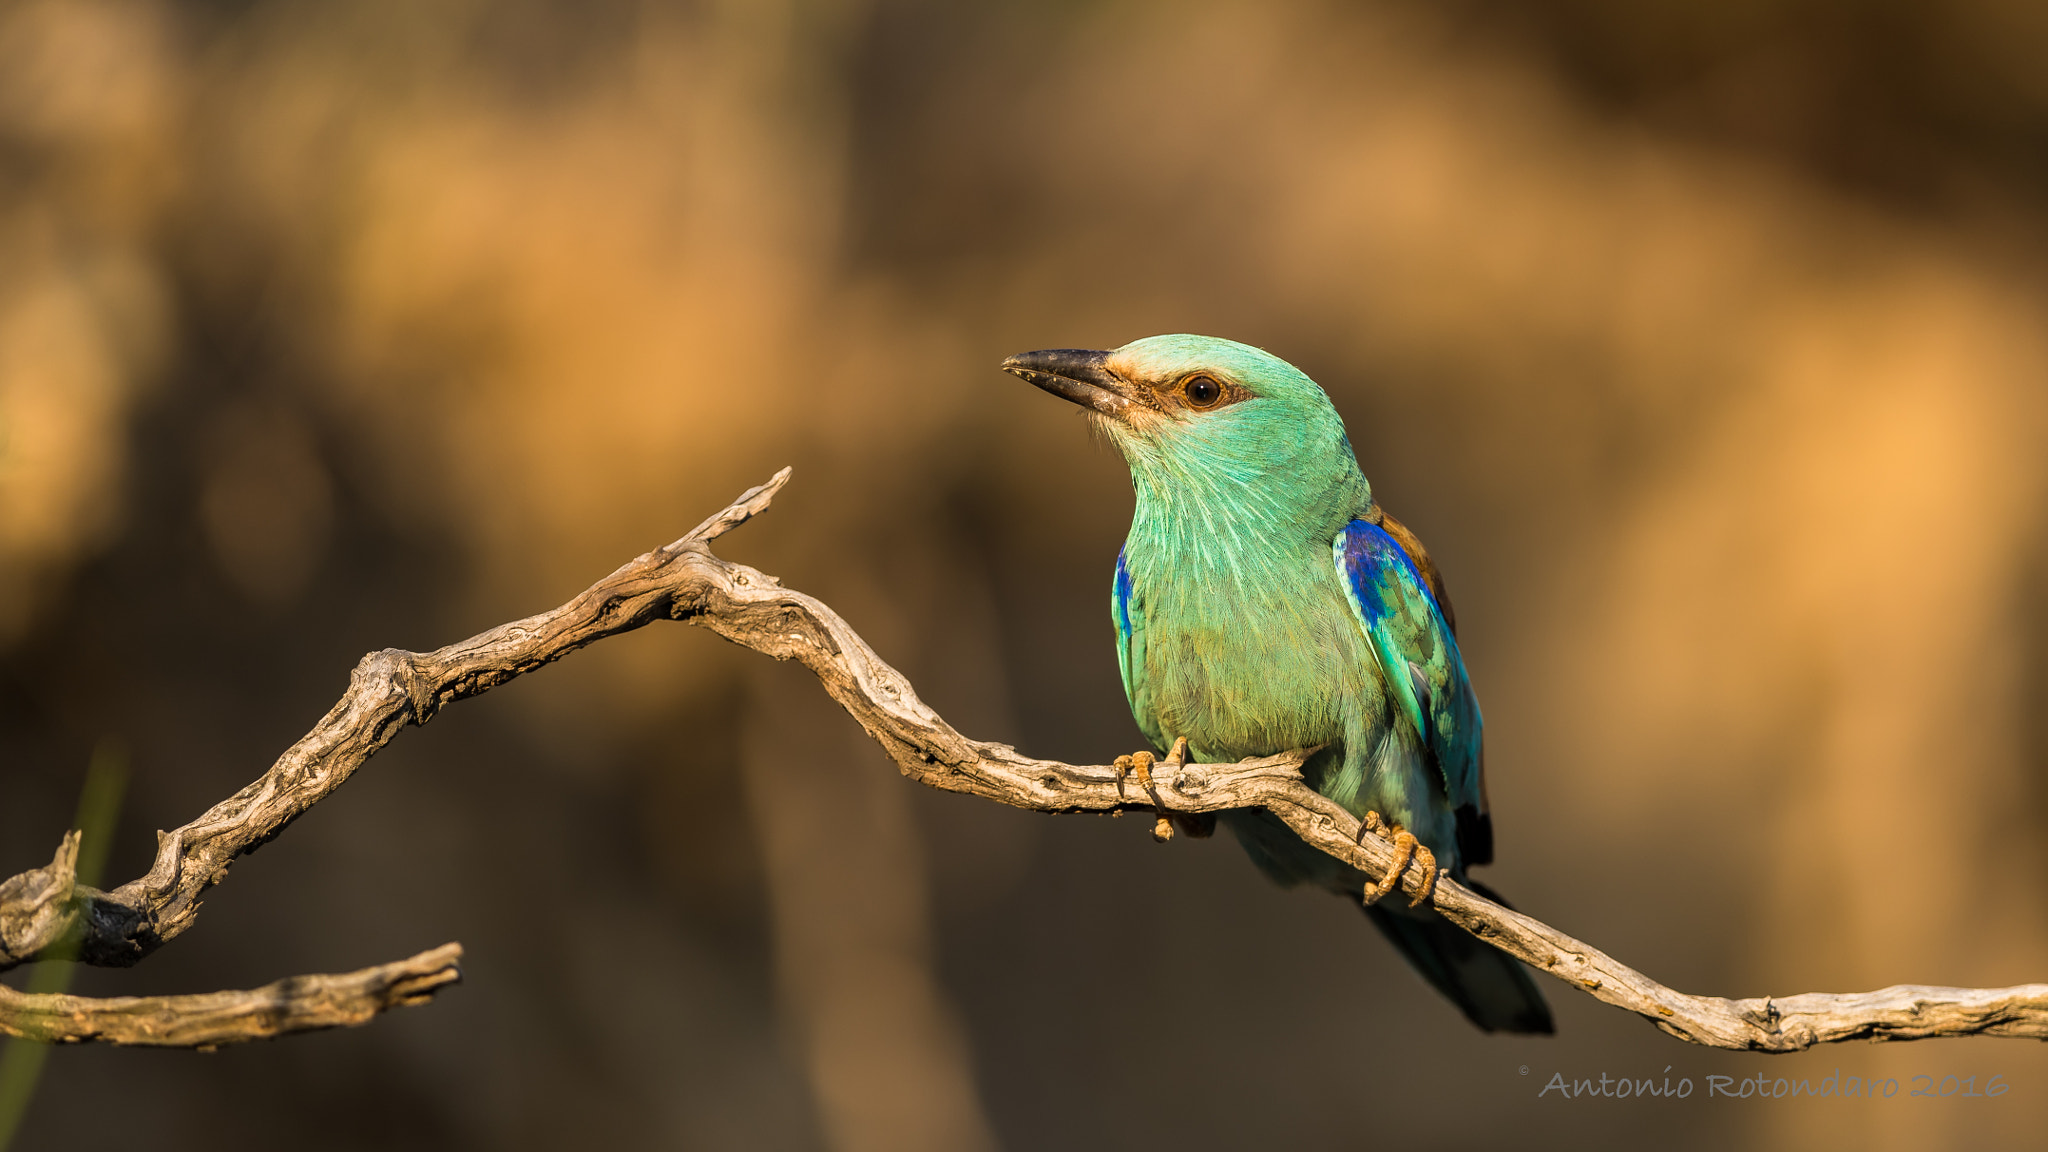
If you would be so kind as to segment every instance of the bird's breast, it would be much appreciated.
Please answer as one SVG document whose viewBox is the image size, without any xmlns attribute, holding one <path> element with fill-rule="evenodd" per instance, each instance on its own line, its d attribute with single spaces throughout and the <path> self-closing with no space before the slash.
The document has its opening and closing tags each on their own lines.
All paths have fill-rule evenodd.
<svg viewBox="0 0 2048 1152">
<path fill-rule="evenodd" d="M 1139 721 L 1167 742 L 1184 735 L 1204 759 L 1237 759 L 1333 742 L 1343 737 L 1346 717 L 1379 692 L 1370 657 L 1333 571 L 1318 571 L 1313 556 L 1294 566 L 1272 565 L 1252 574 L 1193 564 L 1139 568 L 1131 580 L 1134 613 L 1145 637 L 1133 698 L 1151 712 Z M 1325 552 L 1320 567 L 1331 567 Z"/>
</svg>

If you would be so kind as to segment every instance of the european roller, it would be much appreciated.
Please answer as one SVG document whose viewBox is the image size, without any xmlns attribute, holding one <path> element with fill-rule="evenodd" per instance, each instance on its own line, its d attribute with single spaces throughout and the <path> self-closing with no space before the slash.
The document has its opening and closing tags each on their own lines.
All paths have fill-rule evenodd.
<svg viewBox="0 0 2048 1152">
<path fill-rule="evenodd" d="M 1060 349 L 1025 353 L 1004 361 L 1003 369 L 1082 407 L 1124 455 L 1136 494 L 1133 522 L 1115 568 L 1111 607 L 1123 684 L 1139 729 L 1174 761 L 1221 762 L 1319 746 L 1302 771 L 1309 785 L 1394 840 L 1400 864 L 1379 883 L 1307 845 L 1263 809 L 1221 815 L 1258 867 L 1282 885 L 1313 884 L 1359 903 L 1418 972 L 1484 1030 L 1551 1033 L 1550 1010 L 1523 966 L 1420 904 L 1380 903 L 1408 867 L 1420 868 L 1432 886 L 1439 869 L 1467 884 L 1466 868 L 1492 861 L 1492 829 L 1483 776 L 1482 720 L 1455 636 L 1455 618 L 1437 569 L 1415 536 L 1376 503 L 1337 411 L 1317 383 L 1282 359 L 1233 340 L 1164 334 L 1108 351 Z M 1182 814 L 1174 821 L 1193 835 L 1207 835 L 1214 823 Z M 1151 751 L 1118 762 L 1148 777 Z"/>
</svg>

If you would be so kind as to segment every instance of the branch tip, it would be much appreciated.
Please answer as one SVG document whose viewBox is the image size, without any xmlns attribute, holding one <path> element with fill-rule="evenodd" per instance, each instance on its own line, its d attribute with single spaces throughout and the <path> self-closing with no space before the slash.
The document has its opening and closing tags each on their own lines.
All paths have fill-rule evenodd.
<svg viewBox="0 0 2048 1152">
<path fill-rule="evenodd" d="M 784 466 L 767 481 L 744 492 L 727 507 L 703 522 L 684 537 L 678 544 L 689 542 L 708 543 L 744 523 L 767 508 L 793 473 L 793 466 Z"/>
</svg>

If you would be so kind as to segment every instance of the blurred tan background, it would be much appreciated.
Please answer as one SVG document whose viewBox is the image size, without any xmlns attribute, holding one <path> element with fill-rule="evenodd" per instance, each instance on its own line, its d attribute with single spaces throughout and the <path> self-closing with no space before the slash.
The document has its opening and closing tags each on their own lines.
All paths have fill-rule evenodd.
<svg viewBox="0 0 2048 1152">
<path fill-rule="evenodd" d="M 111 872 L 136 875 L 154 838 L 249 780 L 327 708 L 366 649 L 434 646 L 557 602 L 790 463 L 793 486 L 721 550 L 832 602 L 963 731 L 1093 763 L 1137 746 L 1115 676 L 1104 593 L 1130 505 L 1123 469 L 1067 408 L 993 369 L 1010 352 L 1200 330 L 1269 347 L 1331 390 L 1380 498 L 1423 534 L 1450 577 L 1487 722 L 1501 862 L 1485 877 L 1522 906 L 1684 990 L 1738 995 L 2048 980 L 2047 596 L 2048 10 L 2026 0 L 1853 0 L 943 4 L 935 0 L 6 2 L 0 33 L 0 874 L 47 860 L 100 737 L 124 737 L 136 764 Z M 1483 1038 L 1423 987 L 1341 901 L 1268 888 L 1228 840 L 1153 846 L 1142 822 L 1042 817 L 920 791 L 900 780 L 804 675 L 679 627 L 654 627 L 585 652 L 412 731 L 214 893 L 197 928 L 134 971 L 82 973 L 88 994 L 199 991 L 371 964 L 457 938 L 470 949 L 463 987 L 364 1029 L 215 1054 L 57 1051 L 19 1148 L 216 1147 L 907 1149 L 1613 1146 L 1933 1149 L 2016 1146 L 2048 1110 L 2048 1053 L 2017 1041 L 1956 1041 L 1768 1058 L 1698 1051 L 1554 983 L 1555 1040 Z M 1894 1100 L 1709 1101 L 1705 1076 L 1822 1076 L 1899 1077 Z M 1537 1098 L 1552 1073 L 1694 1078 L 1687 1101 Z M 1911 1074 L 2005 1077 L 1999 1099 L 1908 1099 Z"/>
</svg>

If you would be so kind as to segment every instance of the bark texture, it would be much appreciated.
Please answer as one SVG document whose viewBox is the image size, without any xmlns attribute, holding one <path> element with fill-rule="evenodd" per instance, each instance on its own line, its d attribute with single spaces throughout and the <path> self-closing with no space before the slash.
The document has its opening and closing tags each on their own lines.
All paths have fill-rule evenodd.
<svg viewBox="0 0 2048 1152">
<path fill-rule="evenodd" d="M 255 989 L 177 996 L 97 998 L 62 995 L 30 995 L 0 985 L 0 1033 L 32 1040 L 64 1043 L 99 1042 L 123 1045 L 206 1049 L 297 1032 L 358 1025 L 391 1008 L 425 1003 L 439 989 L 460 980 L 461 945 L 451 943 L 400 961 L 343 974 L 292 976 Z"/>
</svg>

